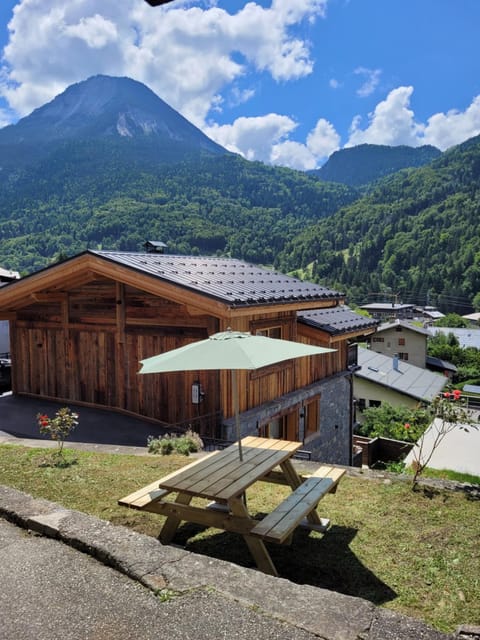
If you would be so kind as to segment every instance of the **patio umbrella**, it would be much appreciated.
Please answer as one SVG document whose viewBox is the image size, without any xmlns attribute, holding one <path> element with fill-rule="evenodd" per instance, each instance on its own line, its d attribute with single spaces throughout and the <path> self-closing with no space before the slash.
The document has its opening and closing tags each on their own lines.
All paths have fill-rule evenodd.
<svg viewBox="0 0 480 640">
<path fill-rule="evenodd" d="M 241 444 L 237 379 L 236 371 L 257 369 L 290 359 L 333 352 L 335 349 L 321 347 L 242 332 L 229 330 L 214 334 L 208 338 L 140 361 L 143 368 L 138 372 L 141 374 L 195 370 L 231 370 L 232 378 L 233 400 L 240 459 L 243 459 Z"/>
</svg>

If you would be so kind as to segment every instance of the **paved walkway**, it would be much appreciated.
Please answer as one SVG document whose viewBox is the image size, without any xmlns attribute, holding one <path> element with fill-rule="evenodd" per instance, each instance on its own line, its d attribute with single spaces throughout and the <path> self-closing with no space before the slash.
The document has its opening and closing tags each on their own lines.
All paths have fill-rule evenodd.
<svg viewBox="0 0 480 640">
<path fill-rule="evenodd" d="M 67 446 L 71 448 L 86 448 L 107 451 L 130 453 L 146 453 L 148 436 L 161 434 L 165 431 L 157 424 L 131 416 L 106 410 L 89 408 L 68 403 L 69 407 L 75 410 L 79 415 L 79 424 L 68 438 Z M 48 446 L 52 444 L 47 436 L 42 436 L 39 432 L 36 416 L 42 412 L 52 417 L 57 410 L 66 404 L 32 398 L 5 394 L 0 397 L 0 441 L 21 442 L 27 446 Z"/>
</svg>

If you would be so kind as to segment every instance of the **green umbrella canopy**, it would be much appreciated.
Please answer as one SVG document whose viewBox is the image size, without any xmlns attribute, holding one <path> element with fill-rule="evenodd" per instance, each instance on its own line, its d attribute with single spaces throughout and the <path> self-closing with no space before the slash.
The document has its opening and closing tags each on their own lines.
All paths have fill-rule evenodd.
<svg viewBox="0 0 480 640">
<path fill-rule="evenodd" d="M 321 347 L 242 332 L 228 330 L 215 334 L 204 340 L 198 341 L 164 353 L 141 360 L 142 368 L 138 373 L 142 374 L 199 370 L 231 370 L 232 374 L 233 400 L 240 460 L 243 459 L 239 413 L 238 390 L 236 371 L 257 369 L 288 360 L 301 357 L 324 354 L 336 350 Z"/>
<path fill-rule="evenodd" d="M 173 350 L 142 360 L 140 374 L 179 371 L 216 369 L 247 370 L 257 369 L 290 359 L 328 353 L 336 350 L 316 346 L 241 332 L 229 331 L 214 334 L 205 340 L 195 342 Z"/>
</svg>

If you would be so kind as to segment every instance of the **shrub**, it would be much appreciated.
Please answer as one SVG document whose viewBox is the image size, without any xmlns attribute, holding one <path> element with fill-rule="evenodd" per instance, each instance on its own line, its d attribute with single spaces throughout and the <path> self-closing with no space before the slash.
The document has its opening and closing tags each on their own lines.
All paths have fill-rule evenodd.
<svg viewBox="0 0 480 640">
<path fill-rule="evenodd" d="M 65 440 L 78 424 L 78 413 L 72 412 L 70 408 L 64 407 L 57 411 L 54 418 L 50 418 L 47 414 L 38 414 L 37 417 L 40 433 L 44 435 L 49 435 L 51 439 L 56 441 L 58 445 L 60 454 L 62 450 Z"/>
<path fill-rule="evenodd" d="M 410 442 L 416 442 L 426 429 L 430 421 L 429 417 L 425 411 L 420 409 L 414 410 L 404 407 L 397 407 L 393 406 L 388 403 L 382 403 L 381 407 L 371 407 L 364 410 L 363 415 L 364 420 L 357 430 L 358 434 L 372 438 L 381 437 Z"/>
<path fill-rule="evenodd" d="M 168 434 L 158 437 L 149 436 L 147 443 L 149 453 L 155 454 L 168 455 L 174 451 L 182 455 L 188 456 L 191 453 L 199 451 L 203 448 L 203 443 L 199 435 L 192 430 L 188 430 L 185 434 L 180 435 L 172 434 Z"/>
</svg>

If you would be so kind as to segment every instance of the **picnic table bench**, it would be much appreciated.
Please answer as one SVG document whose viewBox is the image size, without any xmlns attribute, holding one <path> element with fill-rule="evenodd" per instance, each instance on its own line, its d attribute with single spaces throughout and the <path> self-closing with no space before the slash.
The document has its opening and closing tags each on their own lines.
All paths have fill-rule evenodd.
<svg viewBox="0 0 480 640">
<path fill-rule="evenodd" d="M 233 445 L 221 451 L 216 451 L 138 490 L 119 500 L 120 505 L 168 516 L 159 535 L 161 542 L 167 544 L 172 540 L 181 522 L 186 521 L 237 533 L 242 534 L 260 570 L 277 576 L 278 574 L 264 543 L 269 542 L 280 544 L 290 543 L 295 529 L 300 525 L 324 532 L 330 523 L 319 517 L 315 507 L 327 493 L 334 492 L 346 470 L 324 464 L 308 476 L 300 476 L 290 460 L 302 443 L 262 438 L 248 437 L 242 440 L 243 460 L 239 460 L 237 445 Z M 273 482 L 290 486 L 293 491 L 269 514 L 259 521 L 251 517 L 248 511 L 245 498 L 246 489 L 258 481 Z M 224 510 L 190 505 L 193 497 L 202 498 L 224 506 Z M 174 501 L 166 499 L 173 493 L 177 494 Z"/>
</svg>

